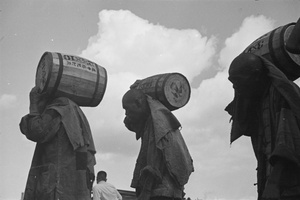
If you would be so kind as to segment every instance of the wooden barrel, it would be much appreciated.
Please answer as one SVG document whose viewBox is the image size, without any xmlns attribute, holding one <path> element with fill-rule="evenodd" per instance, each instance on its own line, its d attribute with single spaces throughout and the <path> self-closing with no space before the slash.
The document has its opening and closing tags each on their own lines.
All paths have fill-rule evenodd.
<svg viewBox="0 0 300 200">
<path fill-rule="evenodd" d="M 139 81 L 135 89 L 140 89 L 146 94 L 158 100 L 170 110 L 175 110 L 180 108 L 186 105 L 190 99 L 190 95 L 191 91 L 189 83 L 185 76 L 179 73 L 168 73 L 162 74 L 152 76 Z"/>
<path fill-rule="evenodd" d="M 104 95 L 106 89 L 107 81 L 107 74 L 106 69 L 100 66 L 95 63 L 83 58 L 77 56 L 64 54 L 53 52 L 45 52 L 42 56 L 39 62 L 36 73 L 36 79 L 35 83 L 37 87 L 39 87 L 40 91 L 49 93 L 53 97 L 67 97 L 76 103 L 80 106 L 85 106 L 94 107 L 98 105 L 101 101 Z"/>
<path fill-rule="evenodd" d="M 296 80 L 300 75 L 300 54 L 293 54 L 288 52 L 285 47 L 285 44 L 295 25 L 295 23 L 291 23 L 284 26 L 279 27 L 265 34 L 257 39 L 247 47 L 244 51 L 244 53 L 251 53 L 262 56 L 270 61 L 277 67 L 291 80 Z"/>
</svg>

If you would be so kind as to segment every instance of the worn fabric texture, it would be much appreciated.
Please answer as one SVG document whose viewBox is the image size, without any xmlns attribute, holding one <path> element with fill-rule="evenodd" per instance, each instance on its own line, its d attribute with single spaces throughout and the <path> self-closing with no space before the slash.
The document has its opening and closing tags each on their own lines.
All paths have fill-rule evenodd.
<svg viewBox="0 0 300 200">
<path fill-rule="evenodd" d="M 59 99 L 53 102 L 52 104 L 48 105 L 48 108 L 51 109 L 55 110 L 62 116 L 61 120 L 63 124 L 69 139 L 75 151 L 78 147 L 86 146 L 90 151 L 95 152 L 95 148 L 94 143 L 89 124 L 84 114 L 78 105 L 74 103 L 74 102 L 67 98 L 59 98 Z"/>
<path fill-rule="evenodd" d="M 175 116 L 164 106 L 158 101 L 148 96 L 147 99 L 151 111 L 151 115 L 147 121 L 144 131 L 141 138 L 142 142 L 140 151 L 138 156 L 131 187 L 139 189 L 143 187 L 148 177 L 150 176 L 154 177 L 155 181 L 151 190 L 151 197 L 160 196 L 176 198 L 182 198 L 184 194 L 183 192 L 184 186 L 188 181 L 190 174 L 194 171 L 192 159 L 179 129 L 181 125 Z"/>
<path fill-rule="evenodd" d="M 24 200 L 91 200 L 91 189 L 94 178 L 95 153 L 95 149 L 89 125 L 84 115 L 78 106 L 67 98 L 57 98 L 50 104 L 46 108 L 44 112 L 40 115 L 27 115 L 22 118 L 20 124 L 20 130 L 29 140 L 36 142 L 36 146 L 28 177 L 25 190 Z"/>
<path fill-rule="evenodd" d="M 266 68 L 270 79 L 270 85 L 265 92 L 264 96 L 260 99 L 251 100 L 243 98 L 236 94 L 233 101 L 227 106 L 226 110 L 232 117 L 231 143 L 242 135 L 251 136 L 253 148 L 258 162 L 257 172 L 258 199 L 260 199 L 264 189 L 267 180 L 272 170 L 274 165 L 278 159 L 283 159 L 290 163 L 283 173 L 280 180 L 280 191 L 281 199 L 300 199 L 300 90 L 298 86 L 291 81 L 279 70 L 271 63 L 261 57 Z"/>
</svg>

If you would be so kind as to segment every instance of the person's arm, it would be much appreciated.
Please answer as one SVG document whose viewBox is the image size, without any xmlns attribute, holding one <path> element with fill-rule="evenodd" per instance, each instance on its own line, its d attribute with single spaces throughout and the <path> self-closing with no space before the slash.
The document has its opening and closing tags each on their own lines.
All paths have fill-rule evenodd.
<svg viewBox="0 0 300 200">
<path fill-rule="evenodd" d="M 142 189 L 141 190 L 140 194 L 137 199 L 140 200 L 149 200 L 151 196 L 151 193 L 154 181 L 154 177 L 152 176 L 148 176 L 146 179 Z"/>
<path fill-rule="evenodd" d="M 21 119 L 20 126 L 21 132 L 30 140 L 36 142 L 45 142 L 49 141 L 56 135 L 58 130 L 60 127 L 61 123 L 60 116 L 56 111 L 52 110 L 47 110 L 46 112 L 40 115 L 27 115 Z"/>
<path fill-rule="evenodd" d="M 282 174 L 286 167 L 294 165 L 295 166 L 299 166 L 299 161 L 296 150 L 295 151 L 295 146 L 299 146 L 300 132 L 296 119 L 293 113 L 290 109 L 285 108 L 284 103 L 282 108 L 280 109 L 280 113 L 276 114 L 279 116 L 275 147 L 269 160 L 269 161 L 273 168 L 268 178 L 262 197 L 265 198 L 279 199 L 280 195 L 279 193 L 280 185 L 280 181 Z"/>
<path fill-rule="evenodd" d="M 155 181 L 156 181 L 160 182 L 162 179 L 160 172 L 156 170 L 150 166 L 147 166 L 143 168 L 141 172 L 141 180 L 143 180 L 143 186 L 137 199 L 140 200 L 146 200 L 150 199 L 153 186 Z M 158 165 L 162 164 L 161 163 L 158 159 L 156 163 Z M 159 168 L 158 166 L 156 167 Z"/>
<path fill-rule="evenodd" d="M 280 195 L 279 187 L 280 179 L 283 170 L 285 166 L 285 162 L 283 160 L 279 159 L 274 166 L 272 171 L 266 183 L 266 184 L 262 197 L 266 199 L 279 199 Z"/>
<path fill-rule="evenodd" d="M 38 87 L 33 87 L 29 95 L 30 103 L 29 110 L 29 114 L 25 116 L 21 119 L 20 125 L 20 129 L 23 134 L 30 140 L 37 142 L 44 142 L 48 141 L 53 138 L 53 137 L 57 132 L 60 126 L 60 115 L 56 111 L 52 110 L 46 109 L 47 103 L 49 97 L 44 93 L 40 93 Z"/>
</svg>

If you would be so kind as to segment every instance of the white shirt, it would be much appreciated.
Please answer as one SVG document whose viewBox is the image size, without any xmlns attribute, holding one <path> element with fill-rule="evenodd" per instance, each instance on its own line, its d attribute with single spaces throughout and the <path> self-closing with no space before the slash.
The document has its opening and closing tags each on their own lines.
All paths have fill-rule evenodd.
<svg viewBox="0 0 300 200">
<path fill-rule="evenodd" d="M 104 181 L 100 181 L 98 184 L 93 187 L 93 200 L 122 200 L 122 197 L 115 187 L 111 184 Z"/>
</svg>

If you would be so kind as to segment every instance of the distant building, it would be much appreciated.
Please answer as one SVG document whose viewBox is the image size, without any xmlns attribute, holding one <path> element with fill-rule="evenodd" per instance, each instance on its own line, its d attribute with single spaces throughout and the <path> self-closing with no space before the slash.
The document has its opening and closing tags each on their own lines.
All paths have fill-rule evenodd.
<svg viewBox="0 0 300 200">
<path fill-rule="evenodd" d="M 120 190 L 118 190 L 122 197 L 122 200 L 137 200 L 136 195 L 134 191 Z M 21 195 L 21 200 L 23 200 L 24 196 L 24 192 L 22 192 Z"/>
<path fill-rule="evenodd" d="M 136 195 L 134 191 L 120 190 L 118 190 L 122 197 L 122 200 L 137 200 Z"/>
</svg>

